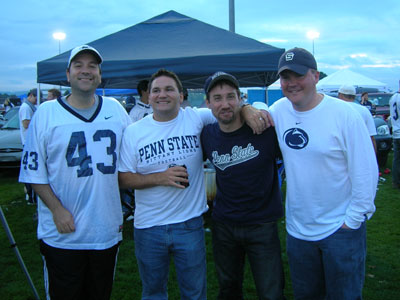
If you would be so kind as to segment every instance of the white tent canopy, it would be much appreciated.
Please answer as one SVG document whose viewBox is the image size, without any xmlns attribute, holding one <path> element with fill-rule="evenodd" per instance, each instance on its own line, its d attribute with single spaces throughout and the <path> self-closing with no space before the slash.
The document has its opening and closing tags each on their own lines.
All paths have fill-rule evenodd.
<svg viewBox="0 0 400 300">
<path fill-rule="evenodd" d="M 353 72 L 348 69 L 342 69 L 320 80 L 317 85 L 317 91 L 326 93 L 333 92 L 337 92 L 341 86 L 345 84 L 348 85 L 352 85 L 356 87 L 365 88 L 375 88 L 381 91 L 389 91 L 387 84 L 381 82 L 367 77 L 358 73 Z"/>
</svg>

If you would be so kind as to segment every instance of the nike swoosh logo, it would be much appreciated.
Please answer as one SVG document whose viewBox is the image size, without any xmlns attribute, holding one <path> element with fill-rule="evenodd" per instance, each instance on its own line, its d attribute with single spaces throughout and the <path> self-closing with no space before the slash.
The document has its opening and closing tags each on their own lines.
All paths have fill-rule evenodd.
<svg viewBox="0 0 400 300">
<path fill-rule="evenodd" d="M 301 122 L 295 122 L 296 125 L 301 124 Z"/>
<path fill-rule="evenodd" d="M 104 119 L 107 120 L 113 117 L 114 116 L 105 116 Z"/>
</svg>

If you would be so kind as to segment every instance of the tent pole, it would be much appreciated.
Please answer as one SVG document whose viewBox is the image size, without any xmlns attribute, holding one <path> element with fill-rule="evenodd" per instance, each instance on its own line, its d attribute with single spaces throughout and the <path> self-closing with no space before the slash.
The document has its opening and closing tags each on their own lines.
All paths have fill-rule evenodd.
<svg viewBox="0 0 400 300">
<path fill-rule="evenodd" d="M 234 0 L 229 0 L 229 31 L 235 33 L 235 13 Z"/>
<path fill-rule="evenodd" d="M 13 248 L 13 249 L 21 267 L 26 277 L 35 296 L 35 299 L 39 300 L 40 298 L 32 280 L 22 258 L 16 243 L 11 232 L 1 206 L 0 207 L 0 218 L 5 231 L 8 238 L 10 242 L 10 247 Z"/>
<path fill-rule="evenodd" d="M 40 83 L 38 83 L 37 86 L 38 93 L 37 96 L 37 104 L 40 105 L 42 101 L 41 96 Z"/>
</svg>

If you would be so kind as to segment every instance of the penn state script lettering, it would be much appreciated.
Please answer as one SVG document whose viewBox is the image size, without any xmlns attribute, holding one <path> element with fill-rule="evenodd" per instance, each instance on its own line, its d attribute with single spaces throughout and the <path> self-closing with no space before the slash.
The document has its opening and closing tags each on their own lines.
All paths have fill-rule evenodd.
<svg viewBox="0 0 400 300">
<path fill-rule="evenodd" d="M 227 168 L 231 166 L 236 165 L 249 160 L 258 156 L 260 152 L 254 148 L 250 142 L 245 148 L 236 145 L 232 147 L 231 154 L 227 153 L 228 154 L 220 154 L 216 151 L 212 151 L 212 161 L 215 166 L 221 170 L 225 170 Z"/>
</svg>

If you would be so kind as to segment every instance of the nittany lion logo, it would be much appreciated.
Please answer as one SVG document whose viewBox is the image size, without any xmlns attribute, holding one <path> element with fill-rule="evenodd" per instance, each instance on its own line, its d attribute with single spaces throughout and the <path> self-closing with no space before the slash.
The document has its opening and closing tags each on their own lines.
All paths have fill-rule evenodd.
<svg viewBox="0 0 400 300">
<path fill-rule="evenodd" d="M 287 130 L 286 130 L 283 136 L 283 138 L 287 146 L 291 148 L 296 150 L 305 148 L 307 146 L 309 139 L 307 133 L 303 130 L 299 128 L 292 128 Z"/>
</svg>

